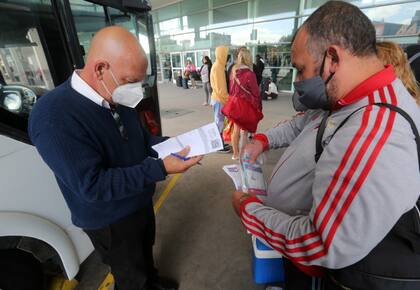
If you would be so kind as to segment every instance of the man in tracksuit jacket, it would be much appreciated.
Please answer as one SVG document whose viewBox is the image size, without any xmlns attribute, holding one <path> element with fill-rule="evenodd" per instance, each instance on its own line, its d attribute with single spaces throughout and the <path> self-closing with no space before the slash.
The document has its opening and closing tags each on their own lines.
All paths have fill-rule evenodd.
<svg viewBox="0 0 420 290">
<path fill-rule="evenodd" d="M 332 269 L 344 268 L 361 260 L 387 235 L 402 215 L 414 207 L 420 193 L 420 178 L 416 144 L 409 124 L 400 114 L 372 103 L 387 103 L 400 107 L 410 115 L 420 129 L 420 112 L 416 102 L 396 76 L 392 66 L 383 67 L 376 56 L 375 41 L 375 30 L 367 17 L 356 7 L 344 2 L 330 1 L 319 9 L 304 23 L 295 36 L 292 47 L 292 61 L 297 70 L 297 82 L 294 87 L 299 87 L 299 94 L 311 110 L 298 115 L 291 120 L 256 136 L 244 149 L 253 159 L 265 150 L 288 147 L 279 160 L 269 180 L 267 196 L 251 196 L 238 191 L 233 194 L 232 202 L 246 229 L 286 257 L 286 289 L 311 289 L 310 283 L 290 273 L 298 271 L 294 265 L 309 276 L 320 275 L 323 268 Z M 314 160 L 316 135 L 322 119 L 330 113 L 322 140 L 324 150 L 318 162 Z M 323 83 L 326 99 L 322 102 L 307 98 L 318 88 L 307 84 L 315 81 L 318 75 Z M 356 113 L 331 137 L 336 128 L 349 114 L 363 106 L 368 106 Z"/>
</svg>

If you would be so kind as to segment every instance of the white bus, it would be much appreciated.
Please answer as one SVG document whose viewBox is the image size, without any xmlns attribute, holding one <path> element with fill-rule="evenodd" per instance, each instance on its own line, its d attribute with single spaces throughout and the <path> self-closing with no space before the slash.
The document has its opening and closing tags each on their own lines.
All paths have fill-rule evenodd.
<svg viewBox="0 0 420 290">
<path fill-rule="evenodd" d="M 72 225 L 69 210 L 59 189 L 53 174 L 43 162 L 28 137 L 27 132 L 28 117 L 33 106 L 43 94 L 66 80 L 74 69 L 83 67 L 85 56 L 95 32 L 108 25 L 122 25 L 138 37 L 149 58 L 148 76 L 144 84 L 146 97 L 138 107 L 139 121 L 154 134 L 161 134 L 159 108 L 156 84 L 156 56 L 154 44 L 153 28 L 149 2 L 142 0 L 90 0 L 1 0 L 0 5 L 0 290 L 29 289 L 42 289 L 45 282 L 43 277 L 46 272 L 51 273 L 61 272 L 70 280 L 77 275 L 80 265 L 93 252 L 93 246 L 82 230 Z"/>
</svg>

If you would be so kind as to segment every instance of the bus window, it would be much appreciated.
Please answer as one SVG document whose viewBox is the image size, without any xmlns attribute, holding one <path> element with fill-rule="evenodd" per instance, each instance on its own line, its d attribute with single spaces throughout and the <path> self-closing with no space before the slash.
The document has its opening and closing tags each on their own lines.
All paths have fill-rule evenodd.
<svg viewBox="0 0 420 290">
<path fill-rule="evenodd" d="M 91 41 L 95 33 L 102 28 L 108 25 L 107 24 L 105 11 L 103 6 L 91 3 L 81 0 L 69 0 L 75 24 L 80 45 L 83 47 L 84 55 L 83 55 L 85 62 L 88 50 L 89 50 Z"/>
<path fill-rule="evenodd" d="M 132 14 L 128 13 L 112 8 L 108 8 L 108 12 L 112 23 L 114 25 L 122 26 L 128 30 L 138 38 L 147 56 L 149 64 L 147 71 L 147 75 L 151 75 L 150 49 L 149 44 L 147 25 L 146 18 L 145 16 L 140 16 L 136 17 Z"/>
<path fill-rule="evenodd" d="M 47 50 L 43 45 L 44 33 L 42 23 L 50 23 L 53 14 L 50 1 L 41 0 L 33 0 L 30 4 L 17 0 L 12 3 L 0 3 L 0 25 L 1 29 L 0 46 L 0 124 L 3 125 L 0 133 L 15 137 L 15 138 L 27 141 L 27 119 L 32 108 L 38 97 L 54 87 L 54 83 L 47 56 L 48 56 Z M 10 129 L 5 129 L 5 126 Z"/>
<path fill-rule="evenodd" d="M 149 38 L 149 33 L 147 23 L 147 19 L 146 15 L 143 15 L 137 18 L 138 30 L 138 36 L 140 43 L 144 49 L 146 54 L 148 58 L 149 64 L 147 73 L 150 75 L 152 74 L 151 69 L 150 53 Z"/>
</svg>

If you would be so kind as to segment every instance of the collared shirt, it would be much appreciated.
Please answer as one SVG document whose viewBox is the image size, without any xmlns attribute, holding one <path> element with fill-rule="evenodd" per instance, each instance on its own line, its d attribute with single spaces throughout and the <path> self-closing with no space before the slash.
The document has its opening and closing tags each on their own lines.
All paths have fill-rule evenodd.
<svg viewBox="0 0 420 290">
<path fill-rule="evenodd" d="M 89 99 L 100 106 L 110 109 L 110 106 L 108 102 L 101 96 L 90 86 L 79 76 L 79 71 L 75 70 L 72 75 L 71 80 L 71 87 L 79 93 L 85 97 Z"/>
</svg>

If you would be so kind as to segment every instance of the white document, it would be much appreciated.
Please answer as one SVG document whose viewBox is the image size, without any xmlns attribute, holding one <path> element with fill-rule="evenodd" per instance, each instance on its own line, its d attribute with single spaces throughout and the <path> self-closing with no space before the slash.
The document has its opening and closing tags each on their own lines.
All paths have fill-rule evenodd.
<svg viewBox="0 0 420 290">
<path fill-rule="evenodd" d="M 193 130 L 175 137 L 173 137 L 161 143 L 157 144 L 151 147 L 159 154 L 159 158 L 164 158 L 172 153 L 175 153 L 180 151 L 188 145 L 191 149 L 187 157 L 191 157 L 200 155 L 204 155 L 210 153 L 223 149 L 223 143 L 219 132 L 216 123 L 211 123 L 201 127 Z"/>
<path fill-rule="evenodd" d="M 223 166 L 223 169 L 227 175 L 231 178 L 234 183 L 236 190 L 242 190 L 242 176 L 241 169 L 239 164 L 235 164 L 231 165 L 227 165 Z"/>
</svg>

